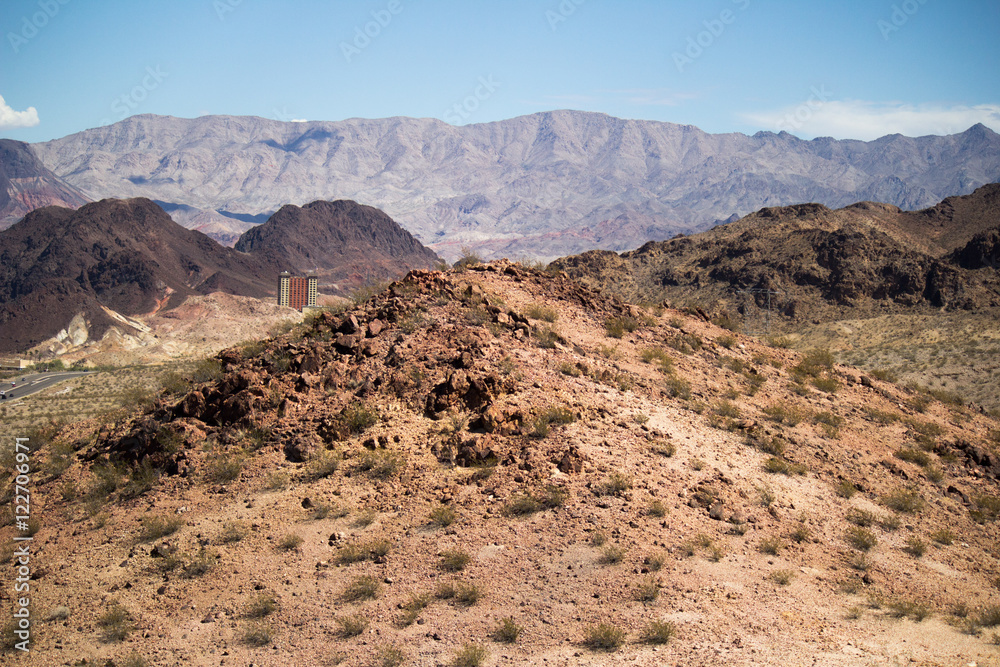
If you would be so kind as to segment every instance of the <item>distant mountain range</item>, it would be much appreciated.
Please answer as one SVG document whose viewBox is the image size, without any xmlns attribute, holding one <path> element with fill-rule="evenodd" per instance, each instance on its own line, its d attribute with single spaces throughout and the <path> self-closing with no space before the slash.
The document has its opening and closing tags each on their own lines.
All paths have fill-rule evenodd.
<svg viewBox="0 0 1000 667">
<path fill-rule="evenodd" d="M 1000 305 L 1000 184 L 989 184 L 968 195 L 949 198 L 925 210 L 910 213 L 890 205 L 862 202 L 835 211 L 817 203 L 765 208 L 739 220 L 696 235 L 647 244 L 631 252 L 592 251 L 554 261 L 552 266 L 586 283 L 632 301 L 707 304 L 735 315 L 743 300 L 736 290 L 771 290 L 774 310 L 794 321 L 829 320 L 924 308 L 977 310 Z M 767 298 L 761 293 L 752 298 L 761 305 Z"/>
<path fill-rule="evenodd" d="M 550 258 L 596 248 L 624 251 L 645 242 L 700 231 L 760 208 L 814 202 L 837 208 L 868 199 L 916 210 L 1000 179 L 1000 135 L 979 124 L 957 135 L 917 137 L 890 135 L 869 142 L 821 138 L 806 142 L 786 133 L 708 134 L 693 126 L 625 119 L 590 112 L 552 111 L 497 122 L 456 127 L 433 119 L 394 118 L 329 122 L 282 122 L 254 117 L 212 116 L 190 119 L 144 115 L 32 146 L 46 168 L 91 198 L 145 196 L 158 202 L 181 223 L 228 243 L 285 204 L 348 198 L 383 209 L 425 244 L 453 259 L 465 245 L 485 256 Z"/>
<path fill-rule="evenodd" d="M 0 138 L 0 229 L 5 229 L 36 208 L 53 205 L 75 208 L 87 202 L 87 197 L 74 187 L 57 177 L 42 164 L 27 143 Z"/>
<path fill-rule="evenodd" d="M 429 268 L 440 260 L 380 211 L 351 202 L 315 202 L 304 207 L 285 207 L 270 220 L 247 233 L 253 236 L 240 241 L 240 250 L 224 247 L 204 234 L 178 226 L 155 202 L 140 197 L 126 200 L 108 199 L 73 209 L 51 206 L 37 209 L 0 234 L 0 352 L 21 352 L 60 333 L 76 318 L 90 340 L 97 340 L 112 326 L 131 326 L 121 316 L 144 315 L 177 307 L 190 295 L 220 292 L 262 298 L 274 295 L 280 270 L 315 270 L 321 277 L 321 291 L 340 293 L 369 280 L 399 277 L 411 268 Z"/>
</svg>

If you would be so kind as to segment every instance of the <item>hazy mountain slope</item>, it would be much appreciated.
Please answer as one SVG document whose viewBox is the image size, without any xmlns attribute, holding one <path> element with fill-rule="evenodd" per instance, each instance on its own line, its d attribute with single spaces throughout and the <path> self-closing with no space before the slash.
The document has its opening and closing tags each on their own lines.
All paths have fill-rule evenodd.
<svg viewBox="0 0 1000 667">
<path fill-rule="evenodd" d="M 113 323 L 113 317 L 105 308 L 125 315 L 144 314 L 179 305 L 187 295 L 220 291 L 261 298 L 276 290 L 276 273 L 258 260 L 221 246 L 206 236 L 179 226 L 160 208 L 145 198 L 125 200 L 104 200 L 83 206 L 76 211 L 57 207 L 40 208 L 0 234 L 0 325 L 5 333 L 0 339 L 0 351 L 9 352 L 25 349 L 56 334 L 81 312 L 89 322 L 89 335 L 96 339 Z"/>
<path fill-rule="evenodd" d="M 980 124 L 959 135 L 911 138 L 893 134 L 871 142 L 823 140 L 803 141 L 785 133 L 711 135 L 691 126 L 621 119 L 589 112 L 555 111 L 458 128 L 433 119 L 394 118 L 329 122 L 286 123 L 253 117 L 211 116 L 189 119 L 144 115 L 34 146 L 49 169 L 93 196 L 140 196 L 230 214 L 269 214 L 285 204 L 324 199 L 352 199 L 381 208 L 438 253 L 454 258 L 463 244 L 494 254 L 552 257 L 597 247 L 621 251 L 651 240 L 704 229 L 734 214 L 744 215 L 762 207 L 816 201 L 835 207 L 873 198 L 907 209 L 920 208 L 1000 179 L 1000 136 Z"/>
<path fill-rule="evenodd" d="M 237 241 L 235 249 L 255 256 L 272 266 L 298 273 L 315 272 L 319 278 L 320 287 L 330 286 L 335 290 L 343 290 L 366 283 L 397 277 L 411 269 L 428 269 L 441 260 L 380 210 L 351 201 L 340 200 L 332 202 L 316 201 L 302 207 L 285 205 L 264 223 L 247 231 Z"/>
<path fill-rule="evenodd" d="M 0 230 L 5 229 L 34 209 L 46 206 L 60 206 L 75 208 L 89 201 L 80 191 L 57 177 L 43 165 L 33 152 L 30 145 L 22 142 L 6 139 L 0 139 Z"/>
</svg>

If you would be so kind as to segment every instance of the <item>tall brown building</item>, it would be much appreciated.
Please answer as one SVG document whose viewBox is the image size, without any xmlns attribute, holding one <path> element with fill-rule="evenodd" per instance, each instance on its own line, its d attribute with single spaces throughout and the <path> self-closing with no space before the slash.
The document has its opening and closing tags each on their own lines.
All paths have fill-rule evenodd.
<svg viewBox="0 0 1000 667">
<path fill-rule="evenodd" d="M 279 282 L 278 301 L 279 305 L 288 306 L 301 311 L 304 307 L 316 305 L 318 288 L 317 287 L 317 276 L 293 276 L 287 270 L 279 275 Z"/>
</svg>

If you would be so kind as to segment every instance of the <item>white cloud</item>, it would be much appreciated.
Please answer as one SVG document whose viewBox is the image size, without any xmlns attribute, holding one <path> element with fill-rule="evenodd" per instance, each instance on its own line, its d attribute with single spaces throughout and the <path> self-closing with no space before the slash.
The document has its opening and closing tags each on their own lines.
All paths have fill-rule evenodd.
<svg viewBox="0 0 1000 667">
<path fill-rule="evenodd" d="M 38 116 L 37 111 L 34 107 L 29 107 L 24 111 L 16 111 L 6 104 L 2 96 L 0 96 L 0 129 L 24 128 L 38 125 L 40 121 Z"/>
<path fill-rule="evenodd" d="M 770 131 L 785 131 L 804 138 L 830 136 L 839 139 L 873 140 L 888 134 L 900 133 L 907 136 L 942 135 L 960 133 L 979 122 L 1000 133 L 1000 104 L 987 104 L 970 106 L 916 105 L 893 102 L 875 102 L 855 100 L 827 100 L 821 90 L 814 90 L 813 94 L 798 105 L 768 111 L 743 114 L 744 119 Z"/>
</svg>

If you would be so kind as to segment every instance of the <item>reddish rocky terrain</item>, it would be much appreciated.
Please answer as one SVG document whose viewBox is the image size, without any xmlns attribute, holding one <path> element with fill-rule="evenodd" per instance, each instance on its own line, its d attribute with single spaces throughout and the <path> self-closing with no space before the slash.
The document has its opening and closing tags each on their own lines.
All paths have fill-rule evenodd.
<svg viewBox="0 0 1000 667">
<path fill-rule="evenodd" d="M 996 664 L 1000 600 L 997 542 L 1000 511 L 1000 424 L 973 405 L 950 405 L 833 362 L 823 351 L 800 354 L 720 329 L 695 313 L 630 306 L 559 276 L 498 262 L 445 273 L 416 271 L 349 311 L 323 313 L 282 337 L 224 351 L 190 383 L 179 382 L 143 411 L 46 435 L 34 458 L 33 613 L 38 622 L 30 664 L 137 664 L 136 653 L 154 665 L 467 665 L 476 644 L 488 653 L 483 665 L 957 665 Z M 4 527 L 1 542 L 10 545 L 14 527 Z"/>
</svg>

